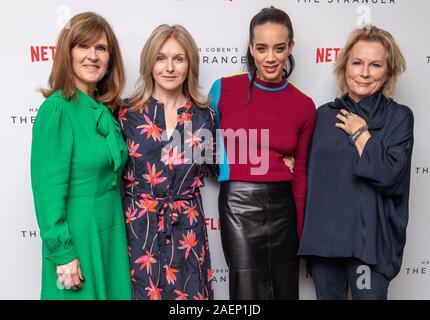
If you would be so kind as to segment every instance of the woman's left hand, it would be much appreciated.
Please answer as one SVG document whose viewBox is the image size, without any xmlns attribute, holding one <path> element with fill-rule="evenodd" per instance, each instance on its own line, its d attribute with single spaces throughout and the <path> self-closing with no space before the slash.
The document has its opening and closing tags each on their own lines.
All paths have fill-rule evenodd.
<svg viewBox="0 0 430 320">
<path fill-rule="evenodd" d="M 293 156 L 285 156 L 283 159 L 284 163 L 289 169 L 292 174 L 294 174 L 294 172 L 295 160 Z"/>
<path fill-rule="evenodd" d="M 335 126 L 344 130 L 348 135 L 352 135 L 354 133 L 360 128 L 366 125 L 367 125 L 366 121 L 362 118 L 356 114 L 350 112 L 344 109 L 341 109 L 339 114 L 336 115 L 336 118 L 343 122 L 341 123 L 336 123 Z"/>
</svg>

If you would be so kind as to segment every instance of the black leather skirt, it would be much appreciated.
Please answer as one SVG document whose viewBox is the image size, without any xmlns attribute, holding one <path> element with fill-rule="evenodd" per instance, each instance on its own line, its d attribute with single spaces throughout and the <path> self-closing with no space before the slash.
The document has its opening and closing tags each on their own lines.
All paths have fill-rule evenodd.
<svg viewBox="0 0 430 320">
<path fill-rule="evenodd" d="M 248 299 L 255 300 L 278 299 L 298 299 L 298 284 L 299 260 L 297 256 L 298 242 L 296 209 L 290 182 L 257 183 L 232 181 L 234 182 L 222 182 L 219 197 L 219 213 L 220 217 L 222 246 L 229 270 L 229 287 L 230 299 Z"/>
</svg>

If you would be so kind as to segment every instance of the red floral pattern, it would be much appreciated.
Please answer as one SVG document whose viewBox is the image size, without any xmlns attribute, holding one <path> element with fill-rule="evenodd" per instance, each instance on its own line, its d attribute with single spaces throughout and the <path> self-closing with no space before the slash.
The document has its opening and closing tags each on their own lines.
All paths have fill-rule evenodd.
<svg viewBox="0 0 430 320">
<path fill-rule="evenodd" d="M 182 143 L 176 145 L 171 143 L 174 138 L 164 139 L 165 122 L 163 105 L 152 98 L 142 111 L 131 111 L 127 108 L 121 109 L 118 116 L 128 146 L 130 157 L 124 170 L 123 179 L 126 191 L 123 201 L 129 247 L 129 251 L 134 298 L 154 300 L 169 299 L 173 300 L 206 299 L 213 299 L 211 264 L 205 220 L 199 188 L 204 186 L 202 164 L 193 161 L 185 152 L 185 146 L 201 154 L 210 148 L 214 149 L 214 139 L 207 141 L 198 135 L 201 129 L 211 130 L 214 135 L 214 112 L 209 108 L 200 108 L 190 103 L 178 109 L 177 130 L 181 136 Z"/>
</svg>

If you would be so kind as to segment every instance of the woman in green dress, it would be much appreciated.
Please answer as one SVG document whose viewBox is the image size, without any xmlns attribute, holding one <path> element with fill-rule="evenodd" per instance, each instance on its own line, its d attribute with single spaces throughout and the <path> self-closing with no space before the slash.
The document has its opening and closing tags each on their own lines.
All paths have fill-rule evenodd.
<svg viewBox="0 0 430 320">
<path fill-rule="evenodd" d="M 43 244 L 42 286 L 41 299 L 131 299 L 131 287 L 125 226 L 123 217 L 119 184 L 121 173 L 128 156 L 127 148 L 122 138 L 121 129 L 112 114 L 113 109 L 106 106 L 118 106 L 124 83 L 124 69 L 117 40 L 109 24 L 101 17 L 93 13 L 83 13 L 73 17 L 62 31 L 59 37 L 48 89 L 42 91 L 46 99 L 39 109 L 34 125 L 31 156 L 31 175 L 35 209 Z"/>
</svg>

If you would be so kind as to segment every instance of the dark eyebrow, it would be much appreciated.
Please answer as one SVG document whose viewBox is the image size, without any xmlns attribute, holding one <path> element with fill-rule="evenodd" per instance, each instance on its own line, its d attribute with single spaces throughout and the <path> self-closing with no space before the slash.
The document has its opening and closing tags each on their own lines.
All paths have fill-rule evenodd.
<svg viewBox="0 0 430 320">
<path fill-rule="evenodd" d="M 279 43 L 274 45 L 275 47 L 278 46 L 287 46 L 287 43 L 285 42 L 281 42 L 283 43 Z M 263 43 L 256 43 L 255 46 L 263 46 L 267 47 L 267 44 Z"/>
</svg>

